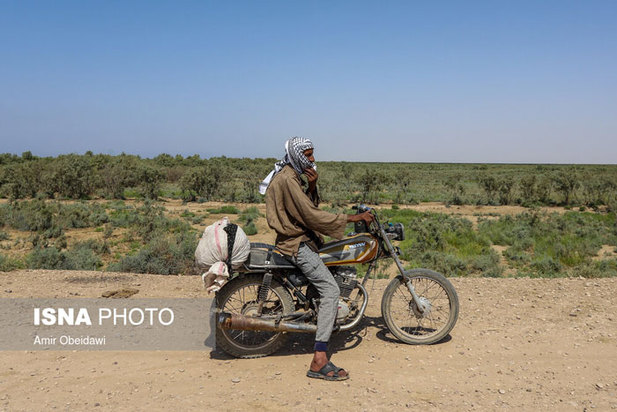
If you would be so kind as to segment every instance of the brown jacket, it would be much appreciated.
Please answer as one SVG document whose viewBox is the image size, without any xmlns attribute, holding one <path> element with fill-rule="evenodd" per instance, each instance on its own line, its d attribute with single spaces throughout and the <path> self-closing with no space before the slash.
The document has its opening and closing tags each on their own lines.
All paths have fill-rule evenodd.
<svg viewBox="0 0 617 412">
<path fill-rule="evenodd" d="M 319 200 L 317 194 L 308 194 L 303 191 L 301 178 L 294 169 L 289 165 L 274 176 L 266 192 L 266 215 L 268 224 L 277 234 L 276 245 L 280 251 L 287 255 L 293 256 L 297 254 L 300 243 L 311 240 L 307 233 L 308 229 L 313 231 L 317 234 L 327 235 L 340 240 L 344 235 L 344 231 L 347 221 L 347 215 L 329 213 L 318 208 Z"/>
</svg>

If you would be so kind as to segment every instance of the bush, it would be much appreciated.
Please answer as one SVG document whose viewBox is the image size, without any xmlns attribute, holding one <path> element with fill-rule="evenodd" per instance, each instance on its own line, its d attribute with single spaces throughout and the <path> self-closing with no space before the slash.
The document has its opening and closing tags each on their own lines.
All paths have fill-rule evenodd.
<svg viewBox="0 0 617 412">
<path fill-rule="evenodd" d="M 44 233 L 45 238 L 58 237 L 63 233 L 64 229 L 75 228 L 84 228 L 97 226 L 109 220 L 108 216 L 102 206 L 95 204 L 90 205 L 85 203 L 71 204 L 65 204 L 37 199 L 38 200 L 14 202 L 0 206 L 0 223 L 18 230 Z"/>
<path fill-rule="evenodd" d="M 41 200 L 32 200 L 34 201 L 13 202 L 8 204 L 2 205 L 5 223 L 16 230 L 42 232 L 52 227 L 54 223 L 52 206 Z"/>
<path fill-rule="evenodd" d="M 46 248 L 37 246 L 26 258 L 27 267 L 31 269 L 63 269 L 66 258 L 64 254 L 54 247 L 50 247 Z"/>
<path fill-rule="evenodd" d="M 470 265 L 474 272 L 479 272 L 482 277 L 501 277 L 503 273 L 504 269 L 500 264 L 500 259 L 498 254 L 492 249 L 489 254 L 484 254 L 476 257 L 471 260 Z"/>
<path fill-rule="evenodd" d="M 109 252 L 107 246 L 93 240 L 88 241 L 75 244 L 73 248 L 66 252 L 63 252 L 54 246 L 48 247 L 37 246 L 33 250 L 27 257 L 26 262 L 29 269 L 73 270 L 98 270 L 102 265 L 101 259 L 97 256 L 97 252 L 102 253 Z"/>
<path fill-rule="evenodd" d="M 12 199 L 20 199 L 28 197 L 35 197 L 39 187 L 40 177 L 43 171 L 38 167 L 34 167 L 29 163 L 14 163 L 16 164 L 11 164 L 4 168 L 4 172 L 0 182 L 3 183 L 1 194 Z"/>
<path fill-rule="evenodd" d="M 567 276 L 575 277 L 594 278 L 617 277 L 617 260 L 613 259 L 611 260 L 604 260 L 593 262 L 587 262 L 584 264 L 568 270 Z"/>
<path fill-rule="evenodd" d="M 141 190 L 141 194 L 147 199 L 151 199 L 156 200 L 159 195 L 159 191 L 164 177 L 162 171 L 153 167 L 146 166 L 141 168 L 139 172 L 139 179 Z"/>
<path fill-rule="evenodd" d="M 45 190 L 52 193 L 56 190 L 60 196 L 76 199 L 81 199 L 86 198 L 95 191 L 97 184 L 96 180 L 98 176 L 95 172 L 90 158 L 87 156 L 81 156 L 73 154 L 59 156 L 55 162 L 52 174 L 52 178 L 48 181 L 55 186 Z"/>
<path fill-rule="evenodd" d="M 562 269 L 562 265 L 557 261 L 550 257 L 543 257 L 531 263 L 531 268 L 538 274 L 543 277 L 555 277 L 559 276 Z"/>
<path fill-rule="evenodd" d="M 257 207 L 253 206 L 248 208 L 247 208 L 243 211 L 242 212 L 239 218 L 240 222 L 246 223 L 247 224 L 257 219 L 262 216 Z"/>
<path fill-rule="evenodd" d="M 217 162 L 221 164 L 208 164 L 190 169 L 180 178 L 180 187 L 182 191 L 182 199 L 186 201 L 194 201 L 198 198 L 202 198 L 207 200 L 211 200 L 216 196 L 221 197 L 222 191 L 229 183 L 231 179 L 231 170 L 221 162 Z"/>
<path fill-rule="evenodd" d="M 103 188 L 103 192 L 108 198 L 119 199 L 123 199 L 125 189 L 139 185 L 139 157 L 122 154 L 109 160 L 101 167 L 100 172 Z"/>
<path fill-rule="evenodd" d="M 246 235 L 250 236 L 258 233 L 258 229 L 256 227 L 254 222 L 252 221 L 250 221 L 250 222 L 243 226 L 242 227 L 242 228 Z"/>
<path fill-rule="evenodd" d="M 239 209 L 232 205 L 225 205 L 217 209 L 208 209 L 208 212 L 212 214 L 238 214 L 240 213 Z"/>
<path fill-rule="evenodd" d="M 553 177 L 553 180 L 555 184 L 555 188 L 562 193 L 563 197 L 563 205 L 570 205 L 572 200 L 573 195 L 580 185 L 579 177 L 578 174 L 574 168 L 568 168 L 567 170 L 563 170 Z"/>
<path fill-rule="evenodd" d="M 403 252 L 402 258 L 410 262 L 413 267 L 425 267 L 439 271 L 448 276 L 466 276 L 477 274 L 484 276 L 500 276 L 503 270 L 499 263 L 499 255 L 491 249 L 488 237 L 475 231 L 471 222 L 467 220 L 442 214 L 416 212 L 412 210 L 391 209 L 382 211 L 382 216 L 405 225 L 407 239 L 399 244 Z"/>
<path fill-rule="evenodd" d="M 190 272 L 193 265 L 194 258 L 194 254 L 198 241 L 196 236 L 187 233 L 173 236 L 154 238 L 134 255 L 125 257 L 118 262 L 109 265 L 107 270 L 112 271 L 139 273 L 161 274 L 166 275 L 173 274 L 186 273 Z"/>
<path fill-rule="evenodd" d="M 0 253 L 0 272 L 7 272 L 19 269 L 25 268 L 24 262 L 20 260 L 8 257 Z"/>
<path fill-rule="evenodd" d="M 61 269 L 70 270 L 98 270 L 102 265 L 101 259 L 97 256 L 96 251 L 100 252 L 109 252 L 108 248 L 105 245 L 95 241 L 90 240 L 85 242 L 77 243 L 72 249 L 65 253 L 65 258 Z"/>
<path fill-rule="evenodd" d="M 513 266 L 533 276 L 565 276 L 582 268 L 591 268 L 591 259 L 596 256 L 602 245 L 617 244 L 617 236 L 615 216 L 611 214 L 602 214 L 583 212 L 569 212 L 562 215 L 532 212 L 519 215 L 515 217 L 506 216 L 494 221 L 484 221 L 479 224 L 479 232 L 486 235 L 494 244 L 509 246 L 504 255 Z"/>
</svg>

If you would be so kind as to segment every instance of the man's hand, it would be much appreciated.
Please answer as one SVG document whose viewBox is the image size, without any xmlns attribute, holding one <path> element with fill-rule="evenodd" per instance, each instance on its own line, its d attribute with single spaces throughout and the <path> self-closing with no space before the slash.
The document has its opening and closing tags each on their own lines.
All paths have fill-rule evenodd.
<svg viewBox="0 0 617 412">
<path fill-rule="evenodd" d="M 313 192 L 315 191 L 318 178 L 318 174 L 315 169 L 311 168 L 308 168 L 304 170 L 304 174 L 306 175 L 308 183 L 308 190 L 309 192 Z"/>
<path fill-rule="evenodd" d="M 347 215 L 347 222 L 357 222 L 362 220 L 369 224 L 374 221 L 374 215 L 369 211 L 367 211 L 360 214 Z"/>
</svg>

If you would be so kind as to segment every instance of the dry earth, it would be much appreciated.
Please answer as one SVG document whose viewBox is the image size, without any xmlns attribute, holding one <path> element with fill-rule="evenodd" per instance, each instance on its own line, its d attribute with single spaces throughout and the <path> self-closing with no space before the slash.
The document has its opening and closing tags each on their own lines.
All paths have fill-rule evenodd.
<svg viewBox="0 0 617 412">
<path fill-rule="evenodd" d="M 490 279 L 466 278 L 452 280 L 459 294 L 461 309 L 458 324 L 445 342 L 430 346 L 408 346 L 393 339 L 383 324 L 379 309 L 380 295 L 388 280 L 369 281 L 368 288 L 372 298 L 365 321 L 355 332 L 336 335 L 333 341 L 334 361 L 350 371 L 351 379 L 344 382 L 325 382 L 306 378 L 305 374 L 310 357 L 311 337 L 294 335 L 287 348 L 267 358 L 247 360 L 232 359 L 220 353 L 208 351 L 144 351 L 140 352 L 102 351 L 0 351 L 0 411 L 64 410 L 319 410 L 330 409 L 361 410 L 494 410 L 498 409 L 580 411 L 617 409 L 617 279 Z M 145 275 L 87 272 L 16 271 L 0 274 L 0 296 L 4 298 L 31 297 L 99 297 L 108 290 L 128 287 L 140 290 L 134 297 L 206 297 L 198 277 Z"/>
</svg>

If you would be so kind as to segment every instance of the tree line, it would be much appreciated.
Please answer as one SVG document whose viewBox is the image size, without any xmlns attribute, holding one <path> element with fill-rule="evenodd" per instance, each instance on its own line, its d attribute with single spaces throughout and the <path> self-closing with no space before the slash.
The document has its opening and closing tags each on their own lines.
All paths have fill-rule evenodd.
<svg viewBox="0 0 617 412">
<path fill-rule="evenodd" d="M 593 208 L 605 206 L 615 210 L 617 186 L 617 165 L 545 165 L 390 163 L 338 162 L 319 162 L 319 186 L 323 201 L 338 205 L 360 202 L 406 204 L 431 201 L 459 204 L 521 205 L 526 206 L 545 205 L 585 206 Z M 129 154 L 112 155 L 87 153 L 62 155 L 55 157 L 38 157 L 29 152 L 20 154 L 0 154 L 0 196 L 9 199 L 42 198 L 53 199 L 89 199 L 93 198 L 116 199 L 134 198 L 155 199 L 160 197 L 179 198 L 185 201 L 217 201 L 251 203 L 263 202 L 263 198 L 257 191 L 258 184 L 272 168 L 277 159 L 272 158 L 264 159 L 188 156 L 161 154 L 151 159 Z"/>
</svg>

